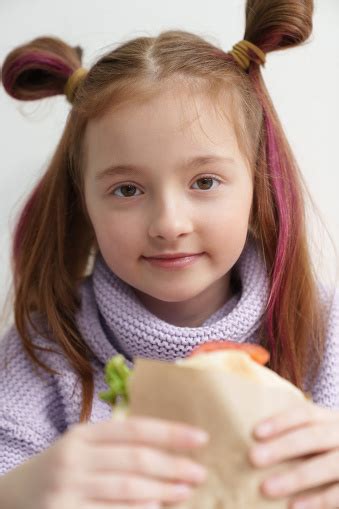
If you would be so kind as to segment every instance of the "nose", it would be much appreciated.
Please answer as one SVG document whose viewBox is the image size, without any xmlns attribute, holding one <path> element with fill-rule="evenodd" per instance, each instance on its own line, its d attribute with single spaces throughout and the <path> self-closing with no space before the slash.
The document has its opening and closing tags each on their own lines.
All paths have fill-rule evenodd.
<svg viewBox="0 0 339 509">
<path fill-rule="evenodd" d="M 149 234 L 152 238 L 160 237 L 169 241 L 174 240 L 180 236 L 190 233 L 193 229 L 193 222 L 188 209 L 188 204 L 184 202 L 182 197 L 174 197 L 173 194 L 162 198 L 153 206 L 150 215 L 151 217 L 148 230 Z"/>
</svg>

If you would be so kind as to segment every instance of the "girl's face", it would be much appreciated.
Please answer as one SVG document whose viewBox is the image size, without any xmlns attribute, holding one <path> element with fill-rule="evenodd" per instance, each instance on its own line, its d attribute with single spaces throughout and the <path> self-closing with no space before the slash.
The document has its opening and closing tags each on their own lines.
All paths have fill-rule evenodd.
<svg viewBox="0 0 339 509">
<path fill-rule="evenodd" d="M 88 124 L 85 137 L 85 200 L 99 248 L 107 264 L 116 275 L 133 287 L 142 301 L 161 314 L 160 308 L 175 302 L 180 303 L 176 310 L 184 312 L 185 306 L 194 303 L 194 311 L 208 316 L 225 302 L 229 296 L 229 272 L 239 257 L 245 244 L 253 193 L 252 176 L 247 162 L 240 152 L 232 125 L 212 108 L 208 98 L 201 94 L 193 95 L 181 89 L 161 94 L 147 103 L 123 106 Z M 144 259 L 161 253 L 204 253 L 192 265 L 174 270 L 168 270 L 153 265 Z"/>
</svg>

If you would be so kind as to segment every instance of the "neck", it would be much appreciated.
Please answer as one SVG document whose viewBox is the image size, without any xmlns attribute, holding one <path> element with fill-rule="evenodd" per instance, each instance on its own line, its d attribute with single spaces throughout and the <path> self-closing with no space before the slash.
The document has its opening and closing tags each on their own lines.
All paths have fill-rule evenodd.
<svg viewBox="0 0 339 509">
<path fill-rule="evenodd" d="M 180 327 L 199 327 L 213 314 L 219 309 L 233 296 L 234 290 L 231 279 L 231 271 L 215 282 L 203 292 L 186 301 L 168 302 L 162 301 L 140 291 L 134 288 L 134 290 L 141 303 L 153 314 L 162 320 L 172 325 Z"/>
</svg>

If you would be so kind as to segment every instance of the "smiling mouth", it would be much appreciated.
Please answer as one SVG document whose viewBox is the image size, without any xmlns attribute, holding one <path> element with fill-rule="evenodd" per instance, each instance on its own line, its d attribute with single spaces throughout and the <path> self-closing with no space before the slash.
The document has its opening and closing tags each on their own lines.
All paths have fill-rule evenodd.
<svg viewBox="0 0 339 509">
<path fill-rule="evenodd" d="M 204 253 L 197 253 L 199 254 L 188 255 L 179 257 L 171 258 L 163 258 L 143 257 L 145 261 L 149 263 L 154 266 L 163 268 L 172 269 L 181 268 L 189 266 L 195 263 Z"/>
<path fill-rule="evenodd" d="M 144 258 L 157 259 L 174 259 L 188 257 L 196 256 L 202 254 L 202 253 L 177 253 L 169 254 L 171 253 L 167 254 L 163 254 L 156 256 L 146 257 Z"/>
</svg>

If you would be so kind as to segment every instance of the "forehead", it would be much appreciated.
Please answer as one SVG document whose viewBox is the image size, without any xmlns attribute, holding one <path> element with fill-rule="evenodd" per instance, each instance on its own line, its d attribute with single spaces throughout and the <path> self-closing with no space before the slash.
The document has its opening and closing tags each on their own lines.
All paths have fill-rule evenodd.
<svg viewBox="0 0 339 509">
<path fill-rule="evenodd" d="M 137 153 L 140 157 L 144 154 L 158 153 L 162 150 L 170 156 L 172 151 L 190 151 L 195 149 L 223 147 L 227 150 L 234 150 L 235 134 L 231 112 L 226 95 L 225 100 L 222 104 L 213 100 L 204 92 L 192 94 L 189 90 L 182 89 L 164 90 L 147 101 L 139 102 L 130 102 L 119 107 L 108 109 L 100 118 L 89 120 L 86 129 L 84 143 L 84 151 L 87 163 L 91 168 L 98 157 L 107 163 L 114 153 L 118 157 L 126 158 Z"/>
</svg>

